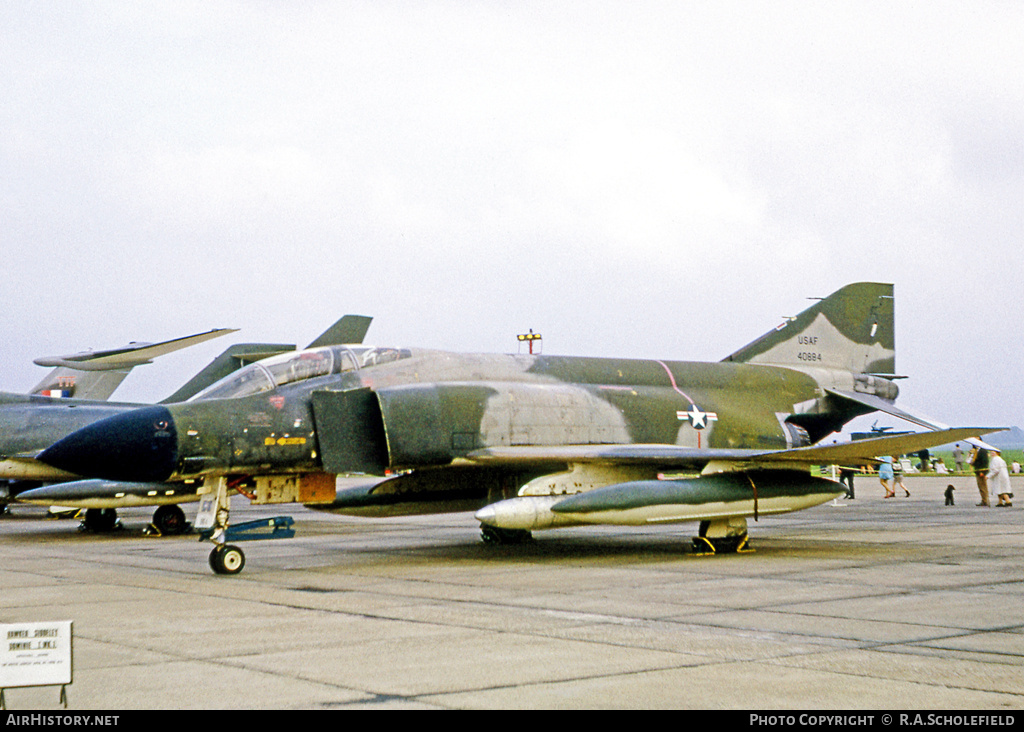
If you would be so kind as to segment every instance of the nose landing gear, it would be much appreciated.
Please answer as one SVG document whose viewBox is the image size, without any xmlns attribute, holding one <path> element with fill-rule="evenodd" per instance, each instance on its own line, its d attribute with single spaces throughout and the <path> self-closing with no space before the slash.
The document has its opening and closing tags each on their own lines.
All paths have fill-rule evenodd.
<svg viewBox="0 0 1024 732">
<path fill-rule="evenodd" d="M 216 574 L 237 574 L 244 568 L 245 562 L 245 556 L 241 549 L 233 545 L 222 544 L 215 547 L 211 552 L 209 559 L 210 566 Z"/>
<path fill-rule="evenodd" d="M 210 568 L 217 574 L 231 575 L 240 573 L 246 564 L 243 550 L 227 541 L 251 541 L 256 540 L 290 538 L 294 536 L 294 520 L 287 515 L 242 523 L 229 527 L 230 499 L 227 478 L 221 477 L 205 481 L 200 493 L 200 505 L 195 524 L 200 533 L 200 540 L 210 540 L 216 544 L 209 557 Z"/>
</svg>

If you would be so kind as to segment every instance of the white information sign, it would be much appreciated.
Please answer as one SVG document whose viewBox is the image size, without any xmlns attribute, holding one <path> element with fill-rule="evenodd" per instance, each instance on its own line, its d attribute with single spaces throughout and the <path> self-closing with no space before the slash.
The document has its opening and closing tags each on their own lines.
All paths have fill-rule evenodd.
<svg viewBox="0 0 1024 732">
<path fill-rule="evenodd" d="M 11 688 L 29 686 L 64 685 L 72 684 L 72 621 L 51 621 L 8 624 L 0 624 L 0 688 Z"/>
</svg>

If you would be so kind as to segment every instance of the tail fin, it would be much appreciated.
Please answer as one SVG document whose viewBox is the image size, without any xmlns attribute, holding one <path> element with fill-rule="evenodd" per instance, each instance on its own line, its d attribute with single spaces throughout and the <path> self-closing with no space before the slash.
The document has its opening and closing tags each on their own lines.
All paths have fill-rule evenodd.
<svg viewBox="0 0 1024 732">
<path fill-rule="evenodd" d="M 838 369 L 867 374 L 895 375 L 894 305 L 893 285 L 880 283 L 855 283 L 844 287 L 723 360 L 734 362 Z"/>
<path fill-rule="evenodd" d="M 373 317 L 349 314 L 344 316 L 307 346 L 308 349 L 331 345 L 357 344 L 362 343 Z"/>
</svg>

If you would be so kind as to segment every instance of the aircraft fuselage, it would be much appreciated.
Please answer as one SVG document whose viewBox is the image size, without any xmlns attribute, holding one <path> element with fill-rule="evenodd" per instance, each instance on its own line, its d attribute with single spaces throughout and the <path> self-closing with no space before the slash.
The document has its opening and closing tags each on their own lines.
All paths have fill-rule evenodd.
<svg viewBox="0 0 1024 732">
<path fill-rule="evenodd" d="M 832 410 L 816 377 L 792 368 L 743 364 L 539 356 L 466 354 L 403 350 L 398 360 L 304 380 L 239 398 L 213 399 L 148 408 L 121 417 L 117 426 L 100 422 L 99 431 L 83 430 L 76 439 L 87 441 L 74 451 L 89 464 L 77 466 L 86 474 L 116 480 L 160 481 L 214 474 L 256 474 L 318 471 L 349 473 L 448 466 L 482 449 L 527 446 L 662 444 L 698 448 L 781 449 L 810 443 L 807 426 L 818 428 L 823 414 L 838 425 L 852 415 Z"/>
</svg>

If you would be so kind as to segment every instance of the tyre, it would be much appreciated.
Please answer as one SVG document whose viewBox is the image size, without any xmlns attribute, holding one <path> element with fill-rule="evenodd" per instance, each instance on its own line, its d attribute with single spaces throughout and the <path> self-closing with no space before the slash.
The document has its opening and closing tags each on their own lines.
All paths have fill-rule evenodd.
<svg viewBox="0 0 1024 732">
<path fill-rule="evenodd" d="M 232 545 L 223 545 L 214 548 L 210 555 L 210 565 L 214 572 L 218 574 L 236 574 L 242 571 L 245 564 L 245 556 L 241 549 Z"/>
<path fill-rule="evenodd" d="M 153 523 L 162 535 L 174 535 L 182 533 L 186 530 L 187 524 L 185 515 L 182 509 L 176 505 L 165 505 L 156 509 L 153 518 Z"/>
</svg>

